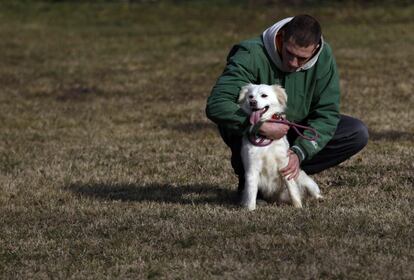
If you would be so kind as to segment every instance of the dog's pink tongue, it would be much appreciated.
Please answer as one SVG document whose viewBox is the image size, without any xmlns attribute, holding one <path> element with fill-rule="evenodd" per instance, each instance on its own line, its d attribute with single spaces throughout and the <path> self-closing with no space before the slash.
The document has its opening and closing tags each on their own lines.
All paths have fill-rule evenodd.
<svg viewBox="0 0 414 280">
<path fill-rule="evenodd" d="M 257 123 L 260 119 L 263 111 L 265 110 L 263 109 L 261 110 L 253 111 L 250 116 L 250 123 L 253 125 Z"/>
</svg>

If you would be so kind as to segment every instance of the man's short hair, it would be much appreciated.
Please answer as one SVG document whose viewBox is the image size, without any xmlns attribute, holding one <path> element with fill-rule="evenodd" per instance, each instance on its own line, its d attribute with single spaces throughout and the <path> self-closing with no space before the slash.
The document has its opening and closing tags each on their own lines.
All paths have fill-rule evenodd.
<svg viewBox="0 0 414 280">
<path fill-rule="evenodd" d="M 292 39 L 293 42 L 301 47 L 307 47 L 311 45 L 316 45 L 320 43 L 321 35 L 321 27 L 318 21 L 313 17 L 309 15 L 297 15 L 289 22 L 283 27 L 283 41 L 286 42 Z"/>
</svg>

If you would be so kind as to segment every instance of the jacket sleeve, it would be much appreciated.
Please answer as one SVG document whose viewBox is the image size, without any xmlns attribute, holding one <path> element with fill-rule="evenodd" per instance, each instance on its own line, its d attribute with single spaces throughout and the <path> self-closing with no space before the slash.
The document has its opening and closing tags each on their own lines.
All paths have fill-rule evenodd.
<svg viewBox="0 0 414 280">
<path fill-rule="evenodd" d="M 315 89 L 315 95 L 307 120 L 307 124 L 315 129 L 319 133 L 319 138 L 315 141 L 309 141 L 299 137 L 291 148 L 300 156 L 301 160 L 306 159 L 310 159 L 321 150 L 325 147 L 325 146 L 332 138 L 336 130 L 340 117 L 339 112 L 340 94 L 339 79 L 335 60 L 332 56 L 325 72 L 317 81 Z M 312 136 L 311 132 L 306 131 L 304 135 Z"/>
<path fill-rule="evenodd" d="M 211 94 L 207 100 L 206 113 L 207 117 L 219 126 L 233 134 L 238 135 L 244 135 L 249 131 L 250 125 L 248 115 L 242 110 L 238 104 L 238 98 L 241 87 L 255 81 L 254 75 L 252 72 L 252 61 L 250 58 L 250 51 L 246 48 L 237 44 L 231 50 L 227 58 L 227 64 L 222 74 L 218 79 L 212 90 Z"/>
</svg>

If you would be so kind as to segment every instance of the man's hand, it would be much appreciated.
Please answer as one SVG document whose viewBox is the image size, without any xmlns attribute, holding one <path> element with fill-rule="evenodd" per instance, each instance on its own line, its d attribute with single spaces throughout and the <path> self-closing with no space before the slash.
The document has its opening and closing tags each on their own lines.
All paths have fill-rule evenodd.
<svg viewBox="0 0 414 280">
<path fill-rule="evenodd" d="M 289 126 L 284 124 L 267 122 L 265 122 L 260 126 L 259 130 L 259 134 L 269 139 L 276 140 L 277 140 L 281 138 L 286 135 L 289 129 Z"/>
<path fill-rule="evenodd" d="M 281 174 L 285 177 L 286 177 L 286 175 L 288 180 L 293 179 L 297 179 L 299 175 L 300 169 L 300 161 L 297 155 L 291 150 L 289 150 L 288 153 L 289 161 L 287 166 L 280 170 Z"/>
</svg>

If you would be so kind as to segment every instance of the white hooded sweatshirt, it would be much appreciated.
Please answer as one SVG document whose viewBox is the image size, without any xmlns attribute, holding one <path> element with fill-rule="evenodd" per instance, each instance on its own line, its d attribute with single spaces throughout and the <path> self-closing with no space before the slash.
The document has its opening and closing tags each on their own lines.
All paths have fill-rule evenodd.
<svg viewBox="0 0 414 280">
<path fill-rule="evenodd" d="M 277 50 L 276 41 L 276 36 L 280 29 L 287 23 L 291 21 L 294 17 L 290 17 L 282 20 L 276 23 L 267 29 L 262 33 L 265 48 L 267 52 L 271 58 L 273 62 L 278 68 L 284 72 L 291 72 L 288 70 L 283 68 L 282 60 Z M 296 70 L 297 72 L 299 71 L 306 70 L 312 67 L 316 62 L 324 46 L 324 41 L 321 35 L 321 45 L 317 53 L 307 62 Z"/>
</svg>

